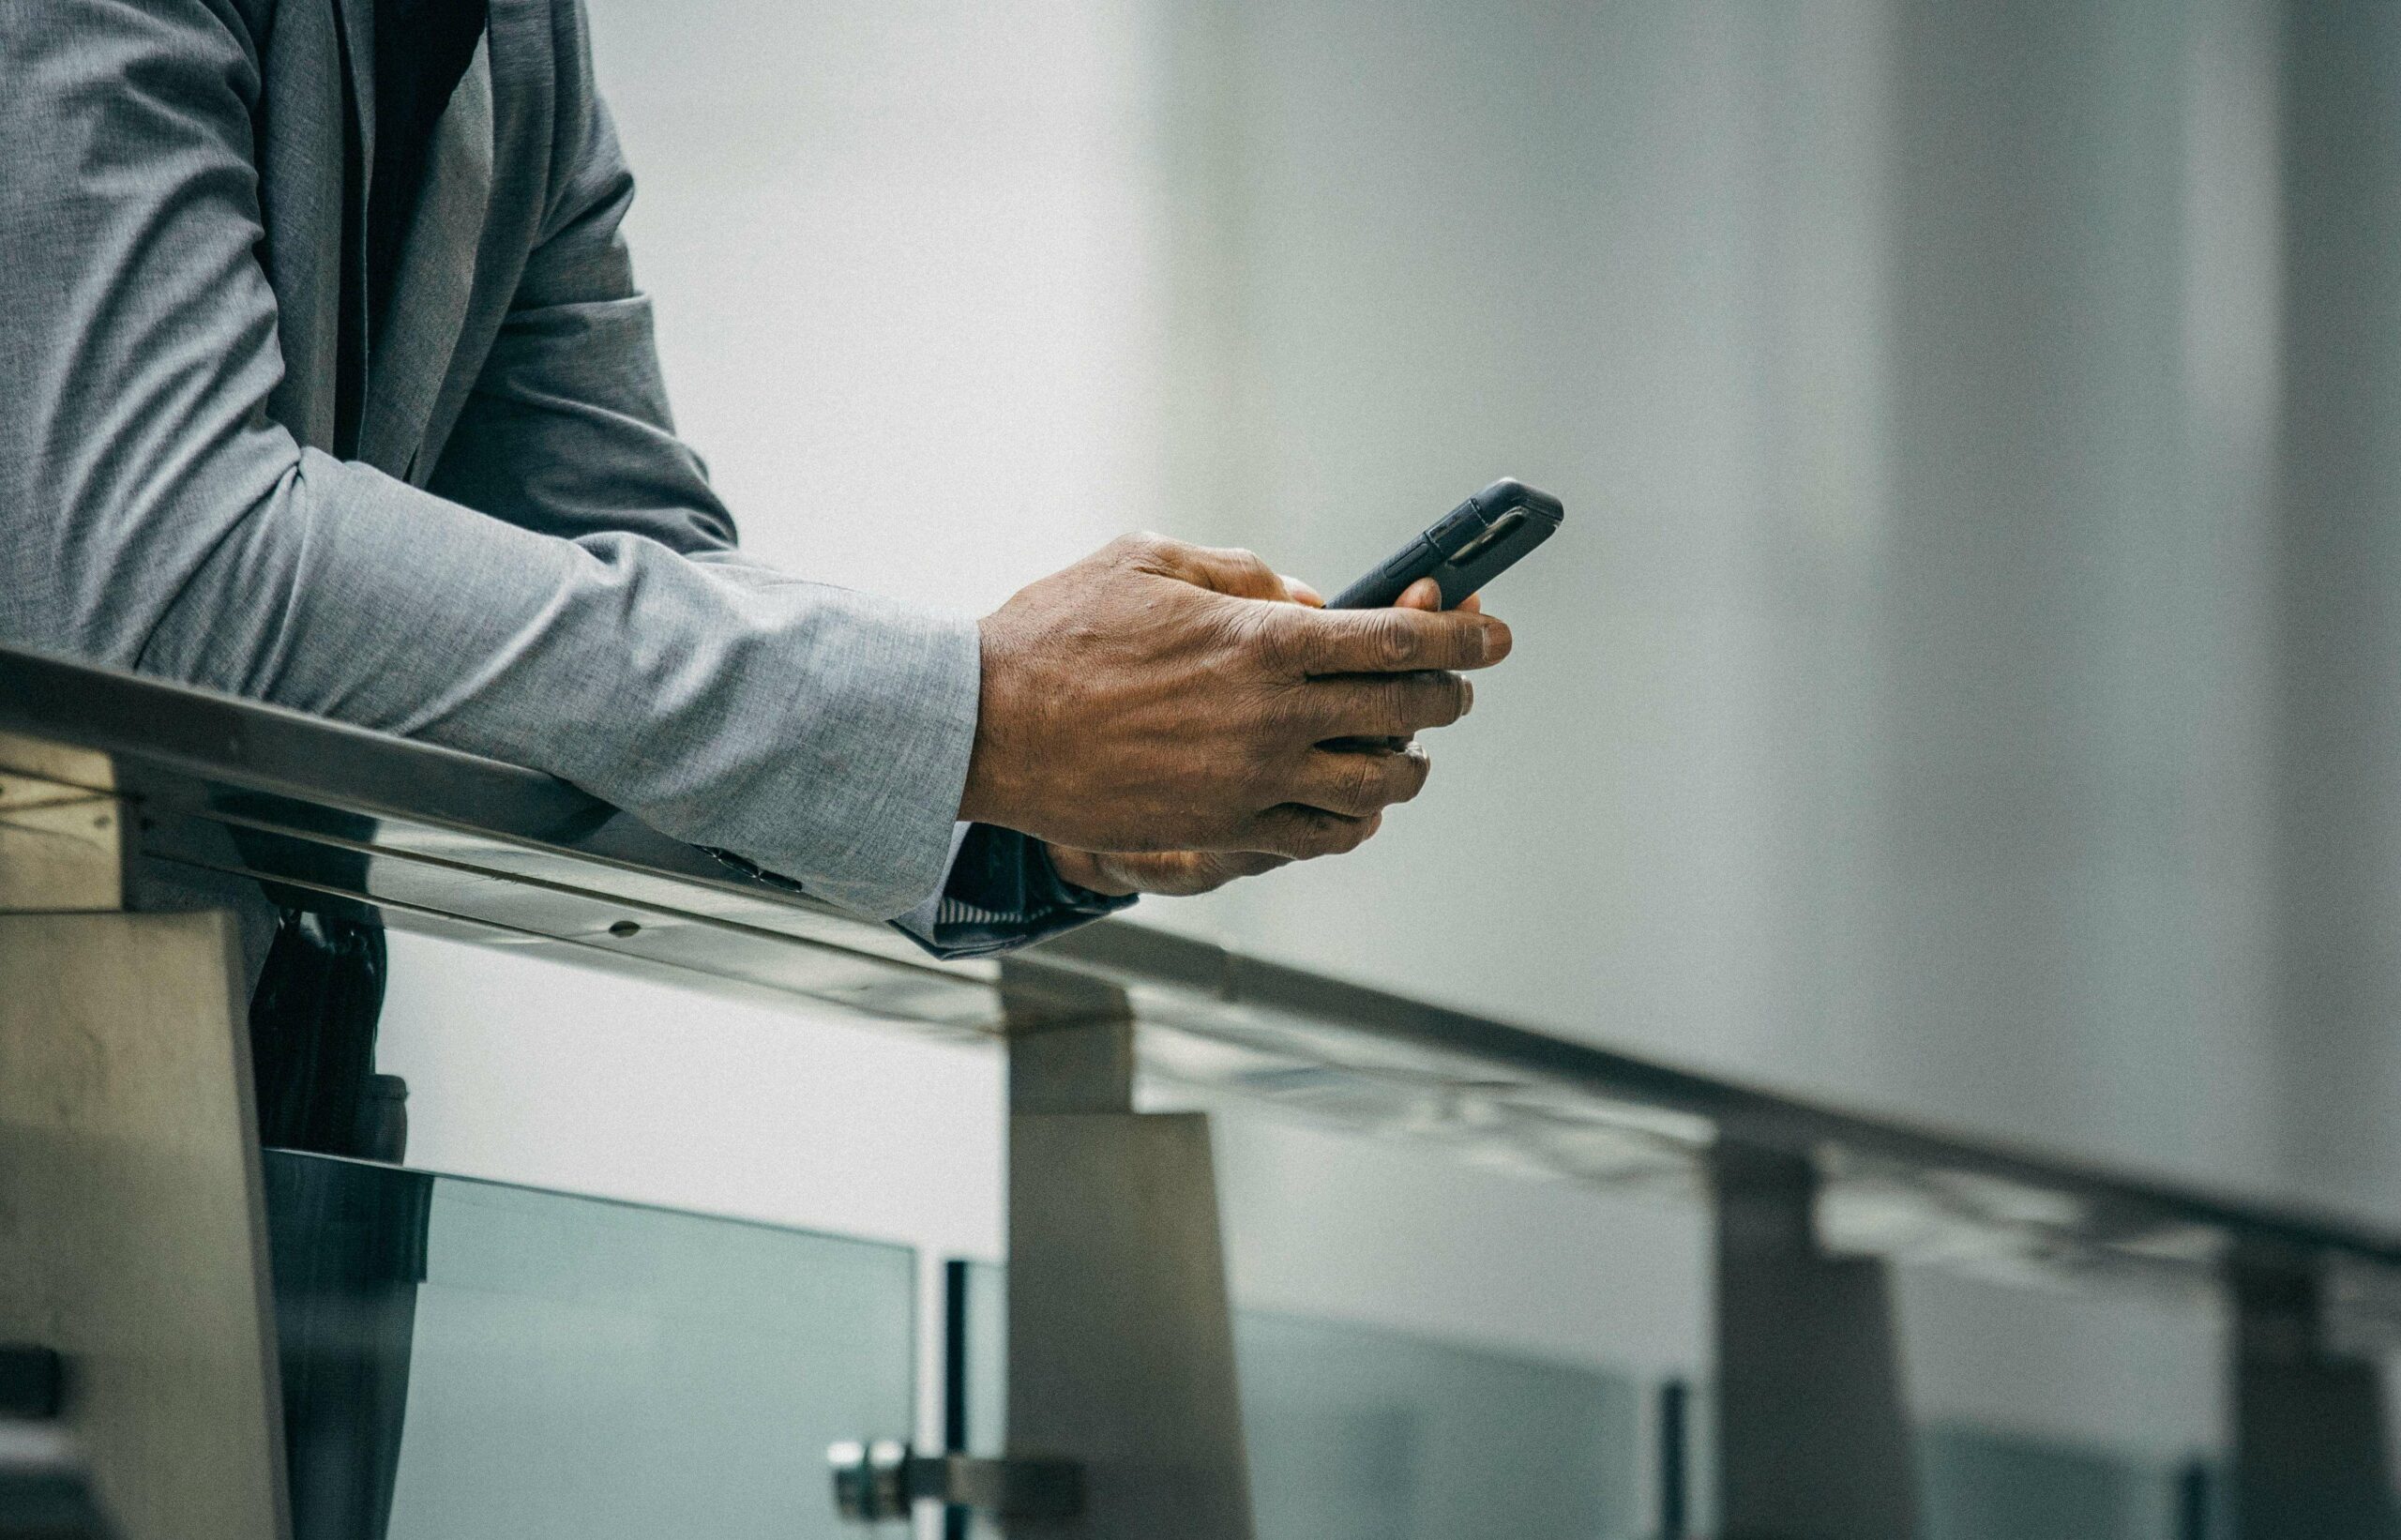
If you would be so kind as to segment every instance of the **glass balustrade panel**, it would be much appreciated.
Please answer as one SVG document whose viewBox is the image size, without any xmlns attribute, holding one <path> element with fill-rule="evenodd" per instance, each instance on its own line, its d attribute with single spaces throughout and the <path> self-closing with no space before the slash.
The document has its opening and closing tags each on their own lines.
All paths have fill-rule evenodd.
<svg viewBox="0 0 2401 1540">
<path fill-rule="evenodd" d="M 1623 1540 L 1642 1532 L 1637 1508 L 1642 1391 L 1633 1380 L 1608 1372 L 1403 1333 L 1261 1311 L 1237 1310 L 1234 1330 L 1259 1540 Z M 998 1452 L 1005 1441 L 1005 1275 L 1002 1268 L 979 1264 L 967 1268 L 963 1347 L 953 1346 L 968 1402 L 968 1446 L 978 1454 Z"/>
<path fill-rule="evenodd" d="M 266 1171 L 298 1540 L 653 1540 L 661 1535 L 707 1535 L 713 1540 L 828 1540 L 863 1532 L 838 1523 L 823 1453 L 836 1440 L 906 1436 L 913 1421 L 914 1254 L 903 1248 L 550 1192 L 270 1151 Z"/>
<path fill-rule="evenodd" d="M 1959 1424 L 1933 1423 L 1919 1429 L 1917 1452 L 1924 1532 L 1928 1540 L 2019 1540 L 2030 1535 L 2050 1540 L 2209 1540 L 2210 1530 L 2197 1527 L 2184 1505 L 2193 1500 L 2184 1470 L 2096 1445 L 2034 1438 Z M 2200 1496 L 2206 1512 L 2210 1490 Z"/>
</svg>

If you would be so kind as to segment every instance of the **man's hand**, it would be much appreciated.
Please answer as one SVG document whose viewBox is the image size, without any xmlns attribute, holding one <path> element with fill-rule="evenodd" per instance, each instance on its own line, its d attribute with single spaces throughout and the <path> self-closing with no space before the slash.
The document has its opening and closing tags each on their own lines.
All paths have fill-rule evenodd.
<svg viewBox="0 0 2401 1540">
<path fill-rule="evenodd" d="M 1110 896 L 1143 895 L 1183 897 L 1211 892 L 1238 878 L 1260 874 L 1291 864 L 1291 857 L 1242 852 L 1092 853 L 1050 845 L 1045 847 L 1058 873 L 1069 883 Z M 1441 591 L 1433 579 L 1415 581 L 1396 602 L 1401 608 L 1433 611 L 1442 609 Z M 1321 610 L 1324 600 L 1313 588 L 1287 575 L 1282 580 L 1287 599 Z M 1481 612 L 1480 597 L 1471 595 L 1457 608 L 1472 612 Z M 1385 740 L 1396 752 L 1415 751 L 1409 739 Z"/>
<path fill-rule="evenodd" d="M 1292 603 L 1284 581 L 1254 555 L 1132 536 L 1020 593 L 983 623 L 983 703 L 959 817 L 1018 829 L 1051 842 L 1065 877 L 1101 891 L 1193 892 L 1286 860 L 1352 850 L 1375 831 L 1382 808 L 1415 795 L 1428 764 L 1409 736 L 1464 715 L 1472 694 L 1457 672 L 1499 662 L 1511 645 L 1507 627 L 1468 607 L 1447 612 L 1416 607 L 1331 613 Z M 1152 853 L 1137 860 L 1090 852 Z"/>
</svg>

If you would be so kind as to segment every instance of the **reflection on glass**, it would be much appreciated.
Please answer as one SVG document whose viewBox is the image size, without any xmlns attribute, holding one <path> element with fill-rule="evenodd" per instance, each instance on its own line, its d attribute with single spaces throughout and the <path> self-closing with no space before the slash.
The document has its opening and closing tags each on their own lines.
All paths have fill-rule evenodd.
<svg viewBox="0 0 2401 1540">
<path fill-rule="evenodd" d="M 1642 1454 L 1641 1423 L 1659 1388 L 1580 1366 L 1530 1360 L 1389 1332 L 1252 1311 L 1236 1313 L 1237 1348 L 1260 1540 L 1614 1540 L 1654 1533 L 1663 1494 Z M 1944 1421 L 1920 1429 L 1917 1456 L 1922 1532 L 1926 1540 L 2212 1540 L 2223 1532 L 2222 1479 L 2205 1468 L 2121 1456 L 2101 1447 L 2044 1441 Z M 952 1346 L 966 1401 L 966 1446 L 989 1455 L 1004 1449 L 1005 1409 L 1005 1269 L 975 1263 L 961 1268 L 953 1321 L 966 1335 Z M 1687 1391 L 1687 1533 L 1711 1533 L 1714 1393 L 1699 1385 Z"/>
<path fill-rule="evenodd" d="M 2162 1464 L 2113 1457 L 2106 1451 L 1952 1424 L 1934 1424 L 1921 1429 L 1917 1440 L 1923 1532 L 1930 1540 L 2179 1540 L 2186 1532 L 2179 1510 L 2180 1472 Z"/>
<path fill-rule="evenodd" d="M 1584 1367 L 1526 1359 L 1388 1332 L 1252 1311 L 1236 1313 L 1236 1343 L 1259 1540 L 1616 1540 L 1638 1533 L 1639 1390 L 1633 1381 Z M 969 1448 L 989 1454 L 1004 1445 L 1005 1412 L 1005 1272 L 978 1263 L 964 1269 L 964 1309 L 953 1308 L 967 1336 L 952 1351 L 963 1372 Z"/>
<path fill-rule="evenodd" d="M 955 1351 L 963 1351 L 962 1378 L 965 1405 L 964 1449 L 978 1455 L 996 1457 L 1004 1452 L 1006 1407 L 1006 1360 L 1007 1322 L 1004 1269 L 987 1263 L 956 1264 L 964 1297 L 953 1320 L 964 1332 Z"/>
<path fill-rule="evenodd" d="M 679 1213 L 277 1152 L 266 1162 L 298 1540 L 643 1540 L 687 1533 L 720 1540 L 834 1540 L 848 1532 L 833 1513 L 822 1452 L 837 1439 L 906 1435 L 912 1421 L 914 1257 L 908 1250 Z"/>
<path fill-rule="evenodd" d="M 1245 1311 L 1236 1318 L 1237 1345 L 1260 1540 L 1613 1540 L 1638 1532 L 1639 1392 L 1633 1381 L 1583 1366 L 1524 1359 L 1376 1330 Z"/>
</svg>

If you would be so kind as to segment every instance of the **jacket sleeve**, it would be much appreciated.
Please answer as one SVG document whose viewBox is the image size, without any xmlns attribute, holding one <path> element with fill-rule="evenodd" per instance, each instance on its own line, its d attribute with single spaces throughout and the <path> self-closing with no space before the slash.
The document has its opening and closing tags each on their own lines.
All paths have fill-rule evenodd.
<svg viewBox="0 0 2401 1540">
<path fill-rule="evenodd" d="M 715 494 L 700 459 L 676 436 L 657 353 L 650 302 L 636 285 L 622 225 L 635 185 L 593 74 L 581 4 L 561 12 L 572 25 L 558 67 L 557 184 L 551 191 L 543 233 L 481 371 L 433 472 L 430 490 L 528 529 L 572 539 L 617 530 L 642 534 L 701 560 L 742 566 L 733 519 Z M 929 952 L 944 958 L 989 955 L 1020 946 L 1126 907 L 1131 901 L 1087 893 L 1059 880 L 1038 843 L 1012 831 L 962 823 L 953 832 L 946 878 L 936 891 L 894 922 Z"/>
<path fill-rule="evenodd" d="M 732 538 L 692 462 L 678 466 L 651 377 L 555 388 L 562 338 L 646 326 L 637 299 L 609 290 L 613 238 L 596 254 L 571 197 L 494 369 L 490 417 L 535 415 L 553 446 L 511 523 L 302 445 L 266 414 L 281 368 L 276 304 L 256 254 L 263 236 L 252 127 L 261 81 L 249 32 L 227 0 L 44 0 L 0 7 L 0 639 L 196 683 L 547 770 L 631 810 L 675 838 L 731 850 L 858 912 L 888 918 L 942 888 L 975 717 L 979 659 L 973 624 L 705 555 Z M 605 446 L 634 441 L 650 445 L 619 479 Z M 452 491 L 497 496 L 461 462 Z M 601 370 L 624 345 L 588 355 Z"/>
</svg>

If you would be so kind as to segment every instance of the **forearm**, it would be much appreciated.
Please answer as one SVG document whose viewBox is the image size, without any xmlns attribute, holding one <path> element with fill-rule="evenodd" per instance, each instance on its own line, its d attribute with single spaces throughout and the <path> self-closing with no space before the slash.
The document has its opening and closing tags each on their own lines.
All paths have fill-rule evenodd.
<svg viewBox="0 0 2401 1540">
<path fill-rule="evenodd" d="M 870 914 L 897 914 L 941 886 L 975 709 L 975 641 L 971 625 L 739 564 L 694 563 L 640 536 L 597 534 L 573 542 L 529 534 L 444 502 L 369 470 L 310 452 L 183 582 L 132 663 L 145 670 L 559 774 L 678 838 L 732 850 L 801 881 L 813 893 Z"/>
<path fill-rule="evenodd" d="M 941 883 L 978 702 L 974 627 L 732 562 L 687 560 L 673 551 L 721 548 L 730 535 L 693 460 L 671 443 L 657 393 L 636 378 L 647 324 L 620 264 L 580 255 L 572 235 L 615 245 L 563 196 L 556 234 L 480 398 L 520 424 L 471 413 L 465 430 L 491 465 L 614 468 L 598 508 L 580 522 L 553 504 L 600 492 L 578 480 L 530 476 L 513 512 L 536 528 L 519 528 L 295 440 L 271 408 L 287 383 L 254 160 L 261 83 L 248 25 L 230 5 L 134 6 L 52 0 L 0 11 L 0 142 L 16 147 L 0 196 L 0 639 L 144 670 L 552 771 L 684 838 L 731 849 L 869 914 L 898 914 Z M 617 384 L 615 395 L 569 388 L 585 377 Z"/>
</svg>

